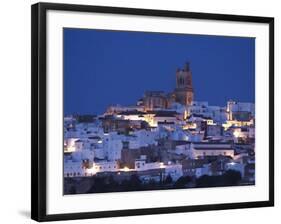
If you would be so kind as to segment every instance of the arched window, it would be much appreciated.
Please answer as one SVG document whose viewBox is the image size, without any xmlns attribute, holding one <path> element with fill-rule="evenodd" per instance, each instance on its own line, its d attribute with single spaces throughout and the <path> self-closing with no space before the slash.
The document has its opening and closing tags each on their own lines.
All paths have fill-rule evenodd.
<svg viewBox="0 0 281 224">
<path fill-rule="evenodd" d="M 184 85 L 184 78 L 183 77 L 179 77 L 178 79 L 178 83 L 179 87 L 180 85 Z"/>
<path fill-rule="evenodd" d="M 186 82 L 188 86 L 189 85 L 190 87 L 191 83 L 191 78 L 189 76 L 186 78 Z"/>
</svg>

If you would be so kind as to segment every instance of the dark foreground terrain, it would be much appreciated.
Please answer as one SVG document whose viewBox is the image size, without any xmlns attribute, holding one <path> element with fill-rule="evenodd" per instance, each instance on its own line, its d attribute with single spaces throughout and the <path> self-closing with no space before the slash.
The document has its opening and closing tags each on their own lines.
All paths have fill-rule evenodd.
<svg viewBox="0 0 281 224">
<path fill-rule="evenodd" d="M 184 176 L 180 177 L 177 181 L 173 182 L 171 177 L 169 176 L 162 180 L 156 181 L 152 179 L 148 181 L 144 182 L 137 174 L 130 175 L 126 174 L 106 173 L 102 175 L 89 177 L 64 177 L 64 195 L 75 194 L 95 193 L 118 192 L 137 191 L 154 190 L 177 189 L 190 188 L 213 187 L 233 186 L 248 185 L 252 185 L 256 184 L 252 182 L 250 183 L 241 181 L 241 176 L 240 172 L 229 170 L 222 175 L 216 176 L 211 176 L 205 175 L 198 178 L 188 176 Z"/>
</svg>

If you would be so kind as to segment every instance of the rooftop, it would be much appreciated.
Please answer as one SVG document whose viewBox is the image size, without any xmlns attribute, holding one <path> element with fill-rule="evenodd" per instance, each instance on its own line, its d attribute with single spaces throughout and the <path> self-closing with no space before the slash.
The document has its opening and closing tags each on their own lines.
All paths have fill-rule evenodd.
<svg viewBox="0 0 281 224">
<path fill-rule="evenodd" d="M 136 110 L 131 110 L 133 111 L 123 111 L 118 113 L 118 115 L 143 115 L 147 113 L 144 112 Z"/>
</svg>

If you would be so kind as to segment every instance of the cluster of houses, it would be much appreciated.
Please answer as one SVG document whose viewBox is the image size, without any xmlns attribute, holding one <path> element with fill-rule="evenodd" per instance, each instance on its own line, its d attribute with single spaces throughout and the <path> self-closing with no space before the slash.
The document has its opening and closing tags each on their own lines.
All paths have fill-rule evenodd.
<svg viewBox="0 0 281 224">
<path fill-rule="evenodd" d="M 239 171 L 245 183 L 253 183 L 255 179 L 255 145 L 254 104 L 229 101 L 225 107 L 209 106 L 207 102 L 199 102 L 193 101 L 191 105 L 182 105 L 176 102 L 169 108 L 156 108 L 149 110 L 141 104 L 132 107 L 110 106 L 105 113 L 99 116 L 84 115 L 68 116 L 64 117 L 64 177 L 79 177 L 101 175 L 127 175 L 131 173 L 137 173 L 144 182 L 152 179 L 158 181 L 169 176 L 175 181 L 182 176 L 199 177 L 203 175 L 221 175 L 229 169 Z"/>
<path fill-rule="evenodd" d="M 225 106 L 213 106 L 205 102 L 193 101 L 194 91 L 192 83 L 192 75 L 190 64 L 186 63 L 183 69 L 176 69 L 176 87 L 172 93 L 166 93 L 159 91 L 148 91 L 132 106 L 125 106 L 117 105 L 108 107 L 104 113 L 98 116 L 86 115 L 72 115 L 64 117 L 64 177 L 80 177 L 102 175 L 129 176 L 136 173 L 145 182 L 151 180 L 160 181 L 169 176 L 174 181 L 183 176 L 189 176 L 197 178 L 204 175 L 221 175 L 228 170 L 235 170 L 240 172 L 244 184 L 252 184 L 255 180 L 255 104 L 229 100 Z"/>
</svg>

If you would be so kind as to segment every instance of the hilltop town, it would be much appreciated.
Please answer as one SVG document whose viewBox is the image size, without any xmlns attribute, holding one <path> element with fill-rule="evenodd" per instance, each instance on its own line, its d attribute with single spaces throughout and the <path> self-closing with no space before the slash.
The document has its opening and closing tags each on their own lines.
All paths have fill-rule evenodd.
<svg viewBox="0 0 281 224">
<path fill-rule="evenodd" d="M 64 178 L 67 183 L 64 194 L 141 190 L 223 186 L 244 185 L 255 185 L 255 103 L 229 100 L 224 106 L 209 105 L 209 102 L 194 101 L 195 92 L 192 81 L 192 73 L 190 64 L 186 63 L 184 67 L 176 70 L 176 85 L 173 92 L 167 93 L 160 91 L 146 91 L 140 99 L 136 99 L 135 105 L 109 105 L 106 111 L 99 115 L 69 115 L 64 117 Z"/>
</svg>

